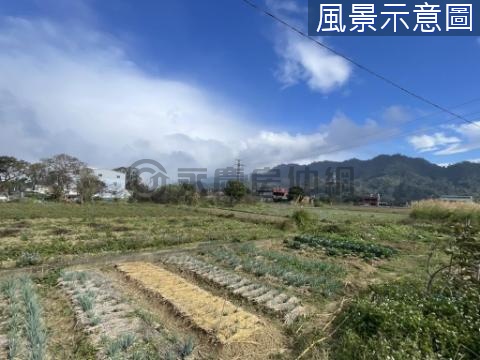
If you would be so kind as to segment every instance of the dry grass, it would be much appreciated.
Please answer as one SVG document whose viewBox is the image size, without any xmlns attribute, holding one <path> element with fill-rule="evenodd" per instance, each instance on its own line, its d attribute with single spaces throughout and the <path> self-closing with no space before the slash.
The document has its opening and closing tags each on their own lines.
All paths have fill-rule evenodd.
<svg viewBox="0 0 480 360">
<path fill-rule="evenodd" d="M 467 219 L 475 220 L 476 221 L 480 220 L 480 204 L 474 203 L 452 202 L 437 200 L 423 200 L 412 204 L 411 217 L 419 219 L 436 220 L 442 220 L 461 221 Z"/>
<path fill-rule="evenodd" d="M 157 266 L 147 263 L 138 262 L 118 265 L 118 269 L 152 293 L 156 293 L 169 303 L 181 314 L 189 319 L 202 330 L 215 336 L 218 341 L 224 344 L 249 340 L 256 333 L 264 330 L 263 322 L 256 316 L 243 310 L 226 300 L 215 296 L 180 277 Z"/>
</svg>

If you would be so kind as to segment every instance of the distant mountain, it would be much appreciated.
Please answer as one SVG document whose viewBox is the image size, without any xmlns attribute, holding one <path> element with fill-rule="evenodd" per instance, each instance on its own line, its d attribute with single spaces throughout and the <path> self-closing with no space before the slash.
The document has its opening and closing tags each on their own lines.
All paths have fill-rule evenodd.
<svg viewBox="0 0 480 360">
<path fill-rule="evenodd" d="M 470 195 L 480 199 L 480 164 L 468 162 L 463 162 L 444 167 L 432 163 L 422 158 L 413 158 L 397 154 L 398 155 L 381 155 L 369 160 L 352 159 L 340 162 L 330 161 L 315 162 L 308 165 L 286 164 L 279 165 L 275 168 L 280 170 L 282 186 L 290 187 L 293 172 L 295 179 L 300 180 L 300 185 L 304 184 L 304 174 L 306 167 L 313 173 L 318 173 L 320 180 L 320 185 L 315 192 L 320 195 L 328 193 L 325 184 L 327 171 L 341 167 L 350 167 L 354 169 L 355 196 L 362 196 L 373 193 L 380 193 L 383 200 L 395 204 L 403 204 L 409 201 L 441 196 L 447 194 Z"/>
</svg>

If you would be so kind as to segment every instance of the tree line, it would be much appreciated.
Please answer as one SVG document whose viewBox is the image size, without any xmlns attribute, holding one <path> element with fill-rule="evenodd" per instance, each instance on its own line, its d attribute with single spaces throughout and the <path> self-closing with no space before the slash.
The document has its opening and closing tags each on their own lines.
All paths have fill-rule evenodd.
<svg viewBox="0 0 480 360">
<path fill-rule="evenodd" d="M 60 154 L 31 163 L 11 156 L 0 156 L 0 194 L 19 194 L 29 190 L 35 193 L 38 187 L 48 187 L 48 200 L 62 200 L 66 198 L 70 190 L 74 190 L 80 201 L 84 202 L 92 200 L 95 194 L 100 193 L 105 189 L 105 185 L 84 162 L 73 156 L 66 154 Z M 148 201 L 157 203 L 188 204 L 197 204 L 201 196 L 206 194 L 197 191 L 196 187 L 191 184 L 171 184 L 154 189 L 150 189 L 142 180 L 135 168 L 125 167 L 120 167 L 113 170 L 126 174 L 126 189 L 130 192 L 132 201 Z M 224 192 L 231 202 L 240 201 L 249 191 L 242 181 L 229 181 L 226 185 Z"/>
<path fill-rule="evenodd" d="M 0 156 L 0 193 L 5 193 L 9 195 L 21 193 L 30 188 L 34 193 L 40 185 L 50 188 L 49 195 L 52 199 L 59 200 L 64 199 L 70 190 L 74 187 L 81 201 L 86 201 L 91 199 L 93 195 L 103 190 L 105 186 L 93 173 L 93 172 L 84 162 L 73 156 L 66 154 L 58 154 L 48 158 L 42 159 L 38 162 L 31 163 L 11 156 Z"/>
</svg>

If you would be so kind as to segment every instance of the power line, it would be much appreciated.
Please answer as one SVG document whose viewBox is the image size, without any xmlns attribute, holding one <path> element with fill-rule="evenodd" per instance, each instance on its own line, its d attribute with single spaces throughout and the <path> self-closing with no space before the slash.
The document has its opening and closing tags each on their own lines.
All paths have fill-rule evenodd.
<svg viewBox="0 0 480 360">
<path fill-rule="evenodd" d="M 397 134 L 393 134 L 382 139 L 378 142 L 382 142 L 388 139 L 393 139 L 400 136 L 412 135 L 417 133 L 421 133 L 429 129 L 435 128 L 435 126 L 430 126 L 430 127 L 413 130 L 408 131 L 404 131 Z M 359 143 L 348 146 L 338 147 L 333 149 L 326 152 L 322 152 L 321 155 L 325 155 L 342 151 L 370 145 L 371 144 L 365 143 L 357 144 Z M 375 137 L 380 134 L 371 134 L 361 138 L 362 140 L 370 138 Z M 480 111 L 476 111 L 471 113 L 465 114 L 462 116 L 467 116 L 480 113 Z M 472 121 L 480 121 L 480 117 Z M 447 120 L 456 120 L 456 118 L 452 118 Z M 396 129 L 391 129 L 392 132 Z"/>
<path fill-rule="evenodd" d="M 443 113 L 444 112 L 438 111 L 437 112 L 431 113 L 417 118 L 413 118 L 410 120 L 405 121 L 400 125 L 404 125 L 412 122 L 417 121 L 424 119 Z M 477 98 L 470 100 L 460 104 L 452 106 L 449 108 L 457 109 L 473 103 L 476 102 L 480 101 L 480 98 Z M 372 138 L 387 132 L 390 132 L 395 129 L 383 129 L 383 130 L 369 134 L 366 138 Z M 462 117 L 473 115 L 479 113 L 480 111 L 476 111 L 474 112 L 461 115 L 464 116 Z M 427 128 L 423 128 L 419 131 L 424 131 L 427 129 L 433 128 L 432 126 Z M 451 118 L 446 120 L 446 121 L 457 120 L 457 118 Z"/>
<path fill-rule="evenodd" d="M 385 129 L 382 131 L 375 132 L 362 137 L 362 141 L 363 140 L 371 138 L 375 138 L 385 133 L 387 136 L 379 140 L 379 142 L 389 139 L 394 139 L 398 137 L 404 136 L 411 135 L 424 132 L 428 130 L 436 128 L 436 126 L 430 126 L 428 127 L 422 127 L 421 129 L 402 131 L 398 132 L 400 133 L 395 133 L 396 129 Z M 360 143 L 362 144 L 357 144 L 344 147 L 340 147 L 322 154 L 328 154 L 337 152 L 345 150 L 349 150 L 355 148 L 370 145 L 367 143 Z M 467 116 L 474 115 L 480 113 L 480 111 L 475 111 L 470 113 L 464 114 L 461 116 Z M 414 119 L 409 121 L 410 122 L 419 120 L 427 117 L 431 115 L 428 115 L 423 117 Z M 459 120 L 456 118 L 449 118 L 451 119 L 446 119 L 446 121 Z M 480 118 L 470 121 L 480 121 Z M 390 135 L 388 134 L 393 133 Z"/>
<path fill-rule="evenodd" d="M 369 68 L 361 64 L 355 60 L 343 54 L 323 43 L 309 36 L 308 34 L 278 17 L 268 10 L 261 7 L 249 0 L 241 0 L 252 8 L 270 17 L 279 23 L 285 26 L 296 33 L 320 46 L 334 54 L 344 59 L 359 68 L 411 96 L 444 112 L 467 123 L 480 127 L 477 123 L 473 122 L 454 112 L 410 90 Z"/>
</svg>

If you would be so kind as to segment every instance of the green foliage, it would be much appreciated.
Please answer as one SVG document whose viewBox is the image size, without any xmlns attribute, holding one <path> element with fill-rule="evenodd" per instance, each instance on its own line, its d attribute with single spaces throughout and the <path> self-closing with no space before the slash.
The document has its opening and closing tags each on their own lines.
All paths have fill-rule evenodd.
<svg viewBox="0 0 480 360">
<path fill-rule="evenodd" d="M 8 319 L 7 323 L 8 335 L 8 350 L 7 355 L 8 359 L 17 359 L 20 352 L 21 344 L 25 338 L 27 346 L 26 354 L 26 359 L 31 360 L 41 360 L 45 359 L 46 353 L 46 341 L 47 337 L 45 328 L 42 319 L 42 310 L 32 282 L 28 277 L 19 279 L 17 278 L 8 280 L 0 286 L 7 299 L 8 304 L 7 309 Z"/>
<path fill-rule="evenodd" d="M 129 333 L 126 333 L 121 335 L 114 340 L 109 343 L 106 349 L 106 353 L 109 358 L 116 358 L 120 353 L 125 352 L 135 343 L 136 339 L 134 335 Z"/>
<path fill-rule="evenodd" d="M 44 360 L 46 353 L 46 332 L 41 317 L 41 309 L 38 298 L 33 288 L 33 284 L 30 279 L 27 278 L 22 280 L 22 297 L 25 308 L 26 336 L 29 344 L 30 352 L 29 359 L 34 360 Z"/>
<path fill-rule="evenodd" d="M 143 203 L 139 204 L 106 204 L 86 205 L 49 203 L 47 204 L 0 204 L 0 229 L 0 238 L 3 230 L 11 239 L 0 243 L 0 261 L 15 261 L 16 266 L 25 266 L 38 265 L 47 258 L 53 261 L 64 255 L 74 255 L 115 251 L 123 252 L 162 248 L 200 241 L 212 240 L 231 241 L 235 239 L 239 241 L 264 238 L 273 238 L 282 236 L 283 232 L 279 229 L 281 222 L 288 219 L 271 218 L 271 222 L 249 214 L 236 214 L 231 218 L 218 218 L 218 214 L 211 215 L 202 209 L 197 211 L 190 207 L 183 207 Z M 20 234 L 28 224 L 29 241 L 21 241 Z M 30 218 L 27 225 L 22 225 L 19 219 Z M 244 226 L 247 220 L 250 226 Z M 56 235 L 61 232 L 61 236 Z"/>
<path fill-rule="evenodd" d="M 182 359 L 190 355 L 193 351 L 195 345 L 192 337 L 189 337 L 187 340 L 180 345 L 180 349 L 179 353 Z"/>
<path fill-rule="evenodd" d="M 480 352 L 480 303 L 480 291 L 478 287 L 466 287 L 458 286 L 449 290 L 438 286 L 430 295 L 426 295 L 423 284 L 408 282 L 397 282 L 392 284 L 372 286 L 370 291 L 357 298 L 336 320 L 335 326 L 339 327 L 333 346 L 333 358 L 341 360 L 345 359 L 434 359 L 478 359 Z"/>
<path fill-rule="evenodd" d="M 439 221 L 450 224 L 462 223 L 468 220 L 477 227 L 480 226 L 480 205 L 475 203 L 455 203 L 443 201 L 431 200 L 427 200 L 423 201 L 415 202 L 412 206 L 410 217 L 414 219 Z"/>
<path fill-rule="evenodd" d="M 344 270 L 339 266 L 318 260 L 307 259 L 284 253 L 259 249 L 251 244 L 246 244 L 237 248 L 233 251 L 225 248 L 218 248 L 209 251 L 209 255 L 213 256 L 217 260 L 230 267 L 235 268 L 241 267 L 242 270 L 260 277 L 268 276 L 277 278 L 282 282 L 288 285 L 309 288 L 314 296 L 328 297 L 340 291 L 341 287 L 341 283 L 339 279 L 344 276 Z"/>
<path fill-rule="evenodd" d="M 448 280 L 446 284 L 457 282 L 467 283 L 473 281 L 480 282 L 480 239 L 478 235 L 479 231 L 471 226 L 470 221 L 467 221 L 463 224 L 456 224 L 455 229 L 456 236 L 449 243 L 439 241 L 436 245 L 442 249 L 442 252 L 450 258 L 446 265 L 442 265 L 435 270 L 431 271 L 428 286 L 429 291 L 435 279 L 435 278 L 442 274 Z M 429 259 L 431 259 L 432 253 Z"/>
<path fill-rule="evenodd" d="M 89 169 L 83 169 L 80 174 L 80 176 L 77 182 L 77 190 L 79 194 L 82 203 L 91 201 L 94 195 L 100 192 L 105 188 L 105 184 Z"/>
<path fill-rule="evenodd" d="M 61 274 L 61 278 L 65 281 L 69 282 L 73 281 L 77 281 L 81 284 L 84 284 L 87 279 L 89 278 L 89 274 L 87 272 L 81 271 L 62 271 Z"/>
<path fill-rule="evenodd" d="M 397 154 L 395 155 L 381 155 L 369 160 L 363 160 L 353 159 L 341 162 L 321 161 L 306 165 L 295 167 L 295 171 L 304 171 L 306 166 L 313 172 L 320 174 L 325 174 L 329 168 L 348 167 L 353 167 L 355 176 L 355 193 L 361 195 L 381 193 L 383 201 L 397 205 L 404 205 L 408 202 L 439 196 L 446 194 L 471 195 L 477 198 L 480 197 L 480 165 L 467 162 L 455 164 L 448 167 L 442 167 L 420 158 L 412 158 Z M 283 175 L 287 176 L 290 165 L 281 165 L 277 167 Z"/>
<path fill-rule="evenodd" d="M 7 327 L 8 334 L 7 335 L 8 346 L 7 353 L 8 360 L 12 360 L 16 358 L 19 350 L 19 345 L 22 331 L 21 306 L 19 297 L 17 294 L 18 281 L 10 279 L 2 283 L 2 291 L 7 299 L 8 304 L 7 307 L 6 312 L 8 316 Z"/>
<path fill-rule="evenodd" d="M 244 183 L 240 181 L 233 180 L 229 180 L 231 181 L 228 181 L 224 190 L 225 195 L 229 196 L 232 199 L 237 201 L 243 198 L 247 193 L 247 189 Z"/>
<path fill-rule="evenodd" d="M 40 264 L 41 264 L 42 261 L 40 255 L 36 252 L 32 252 L 26 251 L 21 253 L 16 262 L 16 266 L 19 267 L 34 266 Z"/>
<path fill-rule="evenodd" d="M 293 186 L 289 188 L 288 193 L 288 200 L 293 200 L 302 199 L 304 195 L 304 190 L 302 187 L 298 186 Z"/>
<path fill-rule="evenodd" d="M 151 200 L 156 203 L 167 204 L 174 204 L 195 205 L 197 204 L 199 196 L 195 189 L 193 185 L 185 183 L 180 184 L 174 184 L 163 186 L 156 190 L 151 196 Z"/>
<path fill-rule="evenodd" d="M 316 236 L 302 235 L 294 237 L 293 244 L 288 245 L 294 249 L 302 246 L 298 244 L 305 244 L 311 247 L 318 248 L 322 248 L 326 250 L 327 254 L 332 256 L 337 255 L 358 255 L 366 259 L 377 258 L 388 258 L 396 254 L 397 251 L 393 248 L 386 246 L 379 245 L 371 243 L 352 240 L 331 239 L 321 238 Z"/>
<path fill-rule="evenodd" d="M 17 160 L 16 158 L 8 156 L 0 156 L 0 193 L 4 192 L 9 193 L 16 191 L 20 191 L 25 184 L 25 180 L 26 180 L 24 175 L 27 171 L 28 163 L 22 160 Z"/>
<path fill-rule="evenodd" d="M 310 214 L 310 213 L 305 210 L 296 210 L 292 215 L 292 217 L 296 224 L 300 229 L 304 229 L 305 228 L 312 223 L 312 218 Z"/>
<path fill-rule="evenodd" d="M 83 311 L 86 312 L 92 310 L 95 300 L 95 295 L 93 292 L 89 291 L 76 297 L 76 299 L 78 302 Z"/>
</svg>

